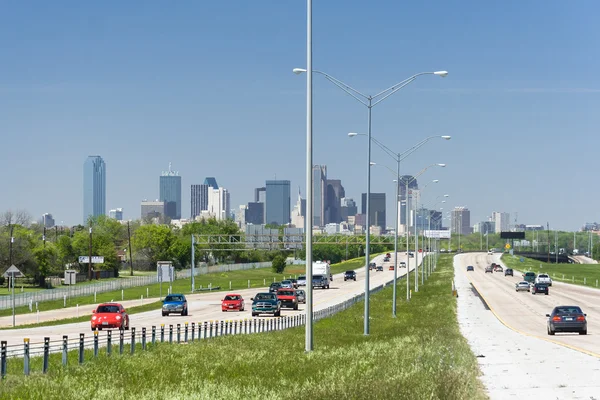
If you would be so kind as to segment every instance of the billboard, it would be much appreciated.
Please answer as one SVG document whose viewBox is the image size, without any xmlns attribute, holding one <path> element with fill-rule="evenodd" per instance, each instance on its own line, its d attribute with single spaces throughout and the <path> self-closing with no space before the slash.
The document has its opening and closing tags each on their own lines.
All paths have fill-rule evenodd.
<svg viewBox="0 0 600 400">
<path fill-rule="evenodd" d="M 157 261 L 157 278 L 159 282 L 172 282 L 175 278 L 175 273 L 173 265 L 172 267 L 172 262 L 168 261 Z"/>
<path fill-rule="evenodd" d="M 502 239 L 525 239 L 525 232 L 501 232 L 500 237 Z"/>
<path fill-rule="evenodd" d="M 450 239 L 451 235 L 451 231 L 449 230 L 424 230 L 424 235 L 426 238 L 443 239 Z"/>
</svg>

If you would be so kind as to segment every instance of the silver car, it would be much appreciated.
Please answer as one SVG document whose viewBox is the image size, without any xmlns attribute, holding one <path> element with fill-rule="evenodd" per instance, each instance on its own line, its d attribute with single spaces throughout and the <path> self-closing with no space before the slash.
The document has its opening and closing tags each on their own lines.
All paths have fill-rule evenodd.
<svg viewBox="0 0 600 400">
<path fill-rule="evenodd" d="M 296 290 L 296 294 L 298 302 L 298 303 L 302 303 L 305 304 L 306 302 L 306 295 L 304 290 Z"/>
<path fill-rule="evenodd" d="M 298 287 L 302 286 L 306 286 L 306 276 L 299 276 L 297 280 L 297 285 Z"/>
<path fill-rule="evenodd" d="M 281 283 L 281 288 L 293 289 L 294 287 L 293 282 L 290 280 L 283 280 Z"/>
<path fill-rule="evenodd" d="M 529 282 L 525 281 L 522 281 L 515 284 L 515 288 L 517 292 L 521 291 L 525 291 L 529 292 L 530 290 L 530 286 Z"/>
</svg>

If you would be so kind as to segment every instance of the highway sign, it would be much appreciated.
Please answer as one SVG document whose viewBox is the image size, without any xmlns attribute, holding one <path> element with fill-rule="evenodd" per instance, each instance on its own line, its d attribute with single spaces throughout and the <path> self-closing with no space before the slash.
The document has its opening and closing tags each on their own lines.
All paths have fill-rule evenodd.
<svg viewBox="0 0 600 400">
<path fill-rule="evenodd" d="M 507 250 L 511 248 L 511 246 L 508 242 L 505 246 L 505 250 L 506 248 Z"/>
<path fill-rule="evenodd" d="M 104 263 L 104 257 L 102 256 L 92 256 L 92 263 Z M 89 256 L 79 256 L 79 263 L 89 263 Z"/>
</svg>

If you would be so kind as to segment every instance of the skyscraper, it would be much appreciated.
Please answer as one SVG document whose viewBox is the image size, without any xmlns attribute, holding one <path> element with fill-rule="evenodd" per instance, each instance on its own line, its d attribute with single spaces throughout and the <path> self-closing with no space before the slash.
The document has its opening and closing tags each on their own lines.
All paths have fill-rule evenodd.
<svg viewBox="0 0 600 400">
<path fill-rule="evenodd" d="M 159 200 L 165 203 L 165 216 L 174 219 L 181 219 L 181 200 L 182 196 L 181 187 L 181 177 L 177 174 L 179 173 L 171 170 L 171 163 L 169 163 L 169 171 L 163 171 L 159 183 Z"/>
<path fill-rule="evenodd" d="M 325 214 L 326 198 L 327 184 L 326 186 L 327 178 L 327 167 L 324 165 L 314 165 L 313 168 L 313 218 L 313 226 L 320 227 L 325 225 Z"/>
<path fill-rule="evenodd" d="M 123 209 L 121 208 L 117 208 L 115 209 L 111 209 L 109 212 L 109 217 L 116 220 L 121 221 L 123 220 Z"/>
<path fill-rule="evenodd" d="M 291 217 L 290 208 L 291 204 L 290 181 L 288 180 L 267 180 L 265 185 L 266 191 L 266 198 L 265 211 L 266 217 L 265 222 L 268 224 L 284 225 L 289 223 Z"/>
<path fill-rule="evenodd" d="M 300 187 L 298 190 L 298 199 L 292 211 L 291 216 L 291 222 L 296 228 L 305 229 L 306 204 L 306 200 L 301 197 Z"/>
<path fill-rule="evenodd" d="M 371 226 L 375 225 L 380 227 L 382 230 L 386 230 L 386 204 L 385 193 L 370 193 L 370 222 Z M 366 200 L 367 196 L 366 193 L 362 193 L 362 201 L 361 208 L 362 214 L 366 214 Z M 367 229 L 371 227 L 366 227 Z"/>
<path fill-rule="evenodd" d="M 348 222 L 348 217 L 350 216 L 354 217 L 358 212 L 358 210 L 355 201 L 351 198 L 342 198 L 341 201 L 341 220 L 344 221 Z"/>
<path fill-rule="evenodd" d="M 225 220 L 230 218 L 230 195 L 228 191 L 224 187 L 216 188 L 212 188 L 212 187 L 208 189 L 208 211 L 209 215 L 214 216 L 218 220 Z"/>
<path fill-rule="evenodd" d="M 87 225 L 89 217 L 95 217 L 106 214 L 106 166 L 104 160 L 99 156 L 89 156 L 84 163 L 83 180 L 83 224 Z"/>
<path fill-rule="evenodd" d="M 498 233 L 502 232 L 506 232 L 510 230 L 510 214 L 505 212 L 493 212 L 492 217 L 492 221 L 494 222 L 495 228 L 495 232 Z"/>
<path fill-rule="evenodd" d="M 468 208 L 464 207 L 455 207 L 451 213 L 451 233 L 459 233 L 463 235 L 467 235 L 471 233 L 470 216 L 470 212 Z"/>
<path fill-rule="evenodd" d="M 264 223 L 264 203 L 260 202 L 248 202 L 245 216 L 245 220 L 246 224 L 260 225 Z"/>
<path fill-rule="evenodd" d="M 46 228 L 51 228 L 55 226 L 55 221 L 52 215 L 53 214 L 45 213 L 42 216 L 41 221 L 41 225 L 45 227 Z"/>
<path fill-rule="evenodd" d="M 190 214 L 192 219 L 201 214 L 201 211 L 208 210 L 208 198 L 209 188 L 219 189 L 219 187 L 215 178 L 213 177 L 206 177 L 203 184 L 199 185 L 197 184 L 191 185 L 191 212 Z"/>
<path fill-rule="evenodd" d="M 325 224 L 332 223 L 338 223 L 342 221 L 341 212 L 341 199 L 345 197 L 345 191 L 340 179 L 327 179 L 326 183 L 327 187 L 325 209 Z"/>
<path fill-rule="evenodd" d="M 407 198 L 406 189 L 406 182 L 409 182 L 408 186 L 409 190 L 412 189 L 418 189 L 417 180 L 413 176 L 409 175 L 405 175 L 400 178 L 399 194 L 400 192 L 400 201 L 405 203 L 403 205 L 401 202 L 400 211 L 400 225 L 406 225 L 406 202 Z M 411 205 L 415 203 L 411 201 L 410 192 L 408 201 L 409 211 L 414 211 L 414 207 Z"/>
</svg>

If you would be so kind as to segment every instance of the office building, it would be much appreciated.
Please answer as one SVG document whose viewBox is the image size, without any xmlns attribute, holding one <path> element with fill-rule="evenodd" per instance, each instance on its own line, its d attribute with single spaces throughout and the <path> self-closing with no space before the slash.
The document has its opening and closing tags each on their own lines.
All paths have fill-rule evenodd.
<svg viewBox="0 0 600 400">
<path fill-rule="evenodd" d="M 325 207 L 325 224 L 334 223 L 338 223 L 342 221 L 341 210 L 341 199 L 345 197 L 345 191 L 340 179 L 327 179 L 326 183 L 327 187 Z"/>
<path fill-rule="evenodd" d="M 159 200 L 165 203 L 165 216 L 171 219 L 181 219 L 181 201 L 182 197 L 181 186 L 181 176 L 179 176 L 178 172 L 172 171 L 171 167 L 171 163 L 169 163 L 169 171 L 163 171 L 160 177 L 159 184 Z"/>
<path fill-rule="evenodd" d="M 430 210 L 430 218 L 429 216 L 431 223 L 431 230 L 442 230 L 443 228 L 442 222 L 443 216 L 441 211 L 438 211 Z"/>
<path fill-rule="evenodd" d="M 291 216 L 290 208 L 291 204 L 290 181 L 288 180 L 267 180 L 265 185 L 266 191 L 265 216 L 265 224 L 284 225 L 289 224 Z"/>
<path fill-rule="evenodd" d="M 400 198 L 401 203 L 400 206 L 400 225 L 407 225 L 406 216 L 406 209 L 407 205 L 406 203 L 407 197 L 406 184 L 408 181 L 408 203 L 409 215 L 415 209 L 414 204 L 416 203 L 414 200 L 411 189 L 418 189 L 417 180 L 413 176 L 409 175 L 403 175 L 400 179 L 400 184 L 399 188 Z"/>
<path fill-rule="evenodd" d="M 494 222 L 495 228 L 495 232 L 497 233 L 504 232 L 508 232 L 510 229 L 510 215 L 509 213 L 501 212 L 493 212 L 492 215 L 492 221 Z"/>
<path fill-rule="evenodd" d="M 245 220 L 246 224 L 260 225 L 264 223 L 264 203 L 260 202 L 248 202 L 245 214 Z"/>
<path fill-rule="evenodd" d="M 41 221 L 41 225 L 47 228 L 51 228 L 55 226 L 55 221 L 52 215 L 53 214 L 45 213 L 42 216 Z"/>
<path fill-rule="evenodd" d="M 84 163 L 83 174 L 83 224 L 87 226 L 89 217 L 95 217 L 106 214 L 106 165 L 103 159 L 99 156 L 89 156 Z"/>
<path fill-rule="evenodd" d="M 208 214 L 218 220 L 227 220 L 230 216 L 230 196 L 229 192 L 225 189 L 221 187 L 217 189 L 210 187 L 208 190 Z"/>
<path fill-rule="evenodd" d="M 451 212 L 451 233 L 458 234 L 467 235 L 471 233 L 470 218 L 470 212 L 468 208 L 464 207 L 455 207 Z"/>
<path fill-rule="evenodd" d="M 344 221 L 349 222 L 348 217 L 353 217 L 358 213 L 358 209 L 356 205 L 356 202 L 351 198 L 347 198 L 345 197 L 340 199 L 341 207 L 340 206 L 341 214 L 341 220 Z"/>
<path fill-rule="evenodd" d="M 386 197 L 385 193 L 370 193 L 370 206 L 369 221 L 371 226 L 379 226 L 383 232 L 386 227 Z M 366 193 L 362 193 L 361 213 L 366 215 L 366 200 L 367 198 Z"/>
<path fill-rule="evenodd" d="M 121 208 L 117 208 L 115 209 L 111 209 L 109 212 L 109 217 L 118 221 L 122 221 L 123 219 L 123 209 Z"/>
<path fill-rule="evenodd" d="M 300 189 L 298 191 L 298 198 L 296 204 L 295 204 L 291 214 L 291 224 L 296 227 L 304 229 L 305 227 L 306 204 L 306 200 L 302 199 Z"/>
<path fill-rule="evenodd" d="M 149 201 L 145 200 L 141 202 L 141 219 L 143 220 L 147 219 L 162 218 L 165 216 L 165 203 L 162 201 Z"/>
<path fill-rule="evenodd" d="M 215 178 L 213 177 L 206 177 L 203 184 L 195 184 L 191 185 L 191 194 L 190 198 L 191 204 L 190 214 L 192 219 L 200 215 L 202 211 L 208 210 L 208 192 L 209 188 L 218 189 L 219 187 Z"/>
<path fill-rule="evenodd" d="M 326 204 L 327 182 L 327 167 L 324 165 L 313 165 L 313 172 L 313 226 L 320 227 L 325 225 L 325 210 Z"/>
</svg>

